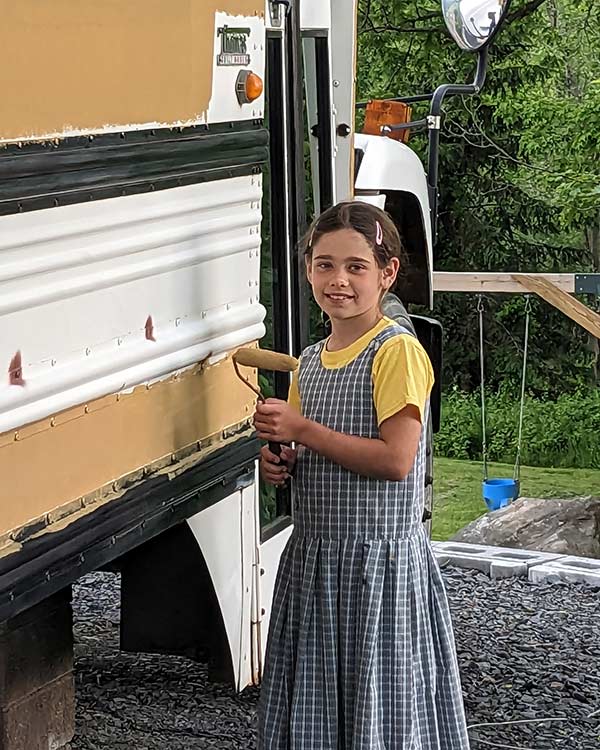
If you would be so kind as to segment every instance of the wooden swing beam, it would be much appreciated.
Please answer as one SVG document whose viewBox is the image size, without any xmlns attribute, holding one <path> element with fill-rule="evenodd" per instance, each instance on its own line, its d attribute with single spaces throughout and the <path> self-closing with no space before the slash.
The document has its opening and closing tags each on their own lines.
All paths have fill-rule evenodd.
<svg viewBox="0 0 600 750">
<path fill-rule="evenodd" d="M 571 273 L 546 274 L 538 273 L 527 274 L 486 272 L 481 273 L 433 271 L 433 278 L 434 292 L 460 292 L 483 293 L 523 293 L 523 287 L 519 281 L 521 277 L 536 278 L 544 278 L 568 294 L 574 294 L 576 290 L 575 274 Z"/>
<path fill-rule="evenodd" d="M 534 293 L 558 309 L 594 336 L 600 340 L 600 315 L 573 297 L 575 293 L 594 293 L 600 296 L 600 286 L 595 275 L 564 273 L 560 274 L 534 273 L 480 273 L 458 272 L 433 272 L 433 292 L 510 293 Z"/>
<path fill-rule="evenodd" d="M 600 315 L 563 290 L 559 288 L 547 279 L 527 275 L 518 277 L 518 282 L 528 291 L 536 294 L 558 309 L 581 326 L 596 338 L 600 339 Z"/>
</svg>

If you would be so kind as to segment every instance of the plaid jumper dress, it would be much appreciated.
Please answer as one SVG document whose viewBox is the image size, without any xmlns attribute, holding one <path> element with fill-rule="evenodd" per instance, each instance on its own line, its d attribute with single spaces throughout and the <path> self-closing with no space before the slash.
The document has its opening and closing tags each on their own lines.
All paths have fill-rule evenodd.
<svg viewBox="0 0 600 750">
<path fill-rule="evenodd" d="M 259 710 L 258 750 L 467 750 L 468 742 L 451 621 L 443 581 L 422 524 L 426 446 L 426 433 L 423 429 L 414 468 L 404 481 L 394 482 L 360 476 L 306 449 L 300 448 L 294 484 L 294 531 L 281 559 L 275 590 Z M 372 366 L 378 348 L 391 337 L 409 333 L 395 323 L 383 329 L 355 359 L 343 367 L 328 369 L 321 364 L 322 342 L 304 350 L 298 380 L 303 415 L 342 433 L 372 438 L 380 437 L 373 399 Z"/>
</svg>

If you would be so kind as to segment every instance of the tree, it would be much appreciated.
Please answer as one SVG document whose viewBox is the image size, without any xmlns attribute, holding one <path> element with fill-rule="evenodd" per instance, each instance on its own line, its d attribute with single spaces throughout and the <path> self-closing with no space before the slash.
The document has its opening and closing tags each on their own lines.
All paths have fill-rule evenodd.
<svg viewBox="0 0 600 750">
<path fill-rule="evenodd" d="M 435 262 L 438 269 L 463 270 L 589 271 L 599 269 L 600 163 L 597 157 L 600 134 L 600 5 L 592 0 L 523 0 L 514 2 L 506 24 L 491 48 L 488 82 L 480 97 L 450 100 L 446 105 L 440 160 L 440 230 Z M 362 0 L 359 35 L 359 98 L 407 95 L 431 90 L 443 81 L 462 82 L 473 77 L 474 58 L 459 51 L 446 32 L 437 1 Z M 592 382 L 593 364 L 598 358 L 597 343 L 558 313 L 535 300 L 533 313 L 529 386 L 533 393 L 553 396 Z M 475 300 L 466 296 L 438 295 L 435 308 L 446 329 L 446 382 L 469 390 L 479 383 Z M 489 311 L 486 322 L 488 337 L 487 368 L 493 384 L 516 388 L 519 379 L 524 299 L 517 297 L 486 299 Z M 418 152 L 424 153 L 425 140 L 415 136 L 411 143 Z"/>
</svg>

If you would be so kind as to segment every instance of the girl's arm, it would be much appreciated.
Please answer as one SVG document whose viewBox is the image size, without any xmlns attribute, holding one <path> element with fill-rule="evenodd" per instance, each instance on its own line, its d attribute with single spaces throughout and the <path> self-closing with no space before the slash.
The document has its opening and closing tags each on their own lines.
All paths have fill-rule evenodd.
<svg viewBox="0 0 600 750">
<path fill-rule="evenodd" d="M 417 407 L 410 404 L 383 422 L 380 427 L 380 439 L 363 438 L 334 431 L 318 423 L 303 417 L 285 402 L 269 398 L 265 404 L 258 404 L 255 419 L 255 425 L 260 439 L 284 442 L 297 442 L 355 473 L 376 478 L 397 481 L 403 480 L 411 470 L 415 460 L 421 433 L 420 411 Z"/>
</svg>

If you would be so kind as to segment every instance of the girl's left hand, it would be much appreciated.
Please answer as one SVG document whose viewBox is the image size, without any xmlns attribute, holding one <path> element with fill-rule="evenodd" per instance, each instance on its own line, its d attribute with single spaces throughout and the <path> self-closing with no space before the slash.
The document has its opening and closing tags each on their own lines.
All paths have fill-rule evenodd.
<svg viewBox="0 0 600 750">
<path fill-rule="evenodd" d="M 278 399 L 270 398 L 266 402 L 257 404 L 254 422 L 258 435 L 261 439 L 276 442 L 300 442 L 299 437 L 302 426 L 306 420 L 298 412 L 286 402 Z"/>
</svg>

